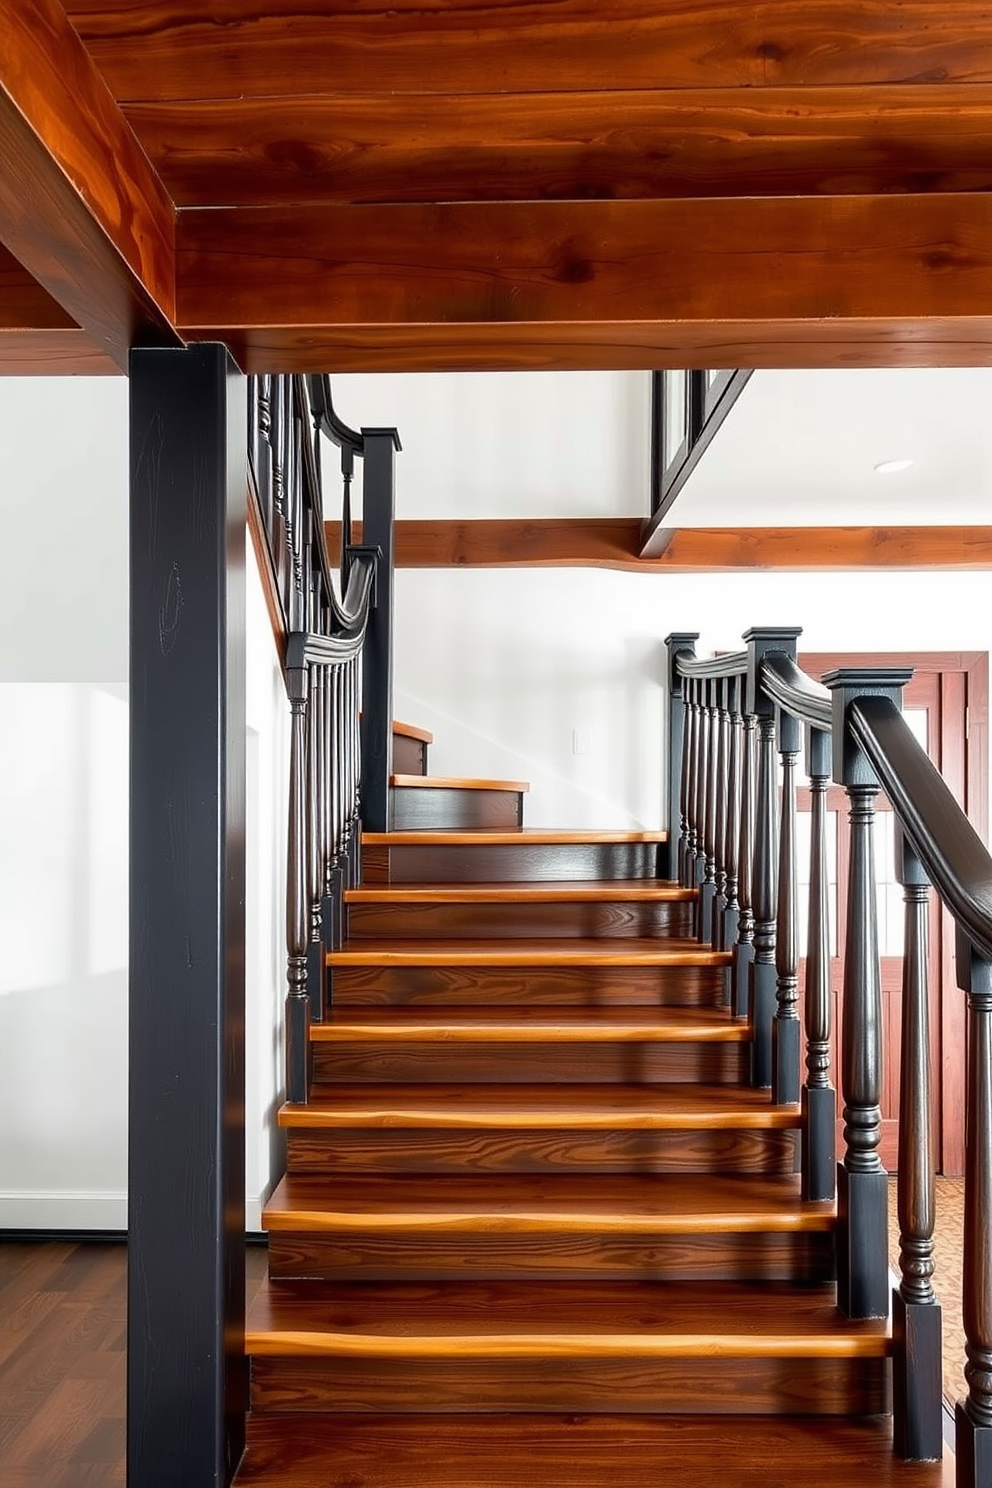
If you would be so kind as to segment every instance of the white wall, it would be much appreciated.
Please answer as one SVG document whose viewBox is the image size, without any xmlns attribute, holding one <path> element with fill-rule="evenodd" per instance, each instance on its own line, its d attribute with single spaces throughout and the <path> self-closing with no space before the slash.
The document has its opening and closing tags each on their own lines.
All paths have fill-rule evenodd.
<svg viewBox="0 0 992 1488">
<path fill-rule="evenodd" d="M 122 1229 L 126 1224 L 127 1108 L 127 608 L 127 384 L 113 379 L 6 380 L 0 402 L 0 828 L 0 1228 Z M 280 1100 L 288 710 L 257 572 L 248 558 L 248 771 L 246 1210 L 249 1229 L 258 1229 L 262 1203 L 282 1165 L 273 1114 Z"/>
</svg>

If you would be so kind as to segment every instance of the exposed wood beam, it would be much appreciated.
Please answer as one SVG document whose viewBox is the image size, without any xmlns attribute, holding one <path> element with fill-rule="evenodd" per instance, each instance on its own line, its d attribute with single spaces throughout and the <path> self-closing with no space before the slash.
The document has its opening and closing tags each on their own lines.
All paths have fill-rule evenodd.
<svg viewBox="0 0 992 1488">
<path fill-rule="evenodd" d="M 169 198 L 57 0 L 0 0 L 0 239 L 25 268 L 119 368 L 126 368 L 128 348 L 140 340 L 177 341 L 171 326 L 174 307 L 174 212 Z"/>
<path fill-rule="evenodd" d="M 914 79 L 972 83 L 992 81 L 992 37 L 985 0 L 903 0 L 897 5 L 846 0 L 762 0 L 732 7 L 722 0 L 611 0 L 610 6 L 592 7 L 584 0 L 384 0 L 317 5 L 296 0 L 217 0 L 207 8 L 178 0 L 67 0 L 67 9 L 117 98 L 129 101 L 171 98 L 254 97 L 307 93 L 463 91 L 467 93 L 546 91 L 551 78 L 558 91 L 630 88 L 896 83 Z"/>
<path fill-rule="evenodd" d="M 744 572 L 752 570 L 943 569 L 992 569 L 992 526 L 795 528 L 775 527 L 744 529 L 669 529 L 665 550 L 652 560 L 639 558 L 642 519 L 621 517 L 600 519 L 450 520 L 397 520 L 394 563 L 404 568 L 588 566 L 639 572 Z M 340 551 L 340 522 L 327 522 L 326 533 L 332 564 Z M 355 541 L 360 541 L 361 523 L 357 523 Z"/>
<path fill-rule="evenodd" d="M 501 95 L 437 95 L 428 108 L 418 95 L 221 99 L 128 105 L 124 113 L 179 206 L 272 205 L 330 202 L 386 202 L 624 198 L 992 189 L 992 87 L 926 84 L 875 87 L 871 95 L 871 130 L 865 128 L 866 95 L 863 88 L 740 88 Z"/>
<path fill-rule="evenodd" d="M 74 321 L 7 250 L 0 243 L 0 330 L 60 330 L 77 328 Z"/>
<path fill-rule="evenodd" d="M 473 203 L 444 206 L 340 206 L 185 211 L 178 223 L 178 324 L 188 338 L 225 340 L 247 370 L 423 370 L 444 368 L 984 364 L 992 360 L 992 195 L 946 195 L 595 202 Z"/>
<path fill-rule="evenodd" d="M 119 369 L 72 320 L 57 302 L 26 272 L 21 264 L 0 245 L 0 376 L 55 375 L 104 375 Z"/>
</svg>

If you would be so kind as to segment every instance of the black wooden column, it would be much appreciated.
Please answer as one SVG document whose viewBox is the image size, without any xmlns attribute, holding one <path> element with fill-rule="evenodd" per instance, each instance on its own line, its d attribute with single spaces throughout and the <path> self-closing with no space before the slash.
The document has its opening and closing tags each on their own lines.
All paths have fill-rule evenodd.
<svg viewBox="0 0 992 1488">
<path fill-rule="evenodd" d="M 206 345 L 187 350 L 140 350 L 132 354 L 130 399 L 131 709 L 129 1301 L 127 1471 L 129 1488 L 203 1488 L 230 1483 L 243 1451 L 246 1401 L 244 1346 L 244 1157 L 245 505 L 247 453 L 246 387 L 223 346 Z"/>
<path fill-rule="evenodd" d="M 363 827 L 371 831 L 385 831 L 391 827 L 390 791 L 389 782 L 392 766 L 393 602 L 394 456 L 401 446 L 396 429 L 363 429 L 364 453 L 362 546 L 379 550 L 375 587 L 375 605 L 371 614 L 364 655 L 361 737 L 361 810 Z"/>
</svg>

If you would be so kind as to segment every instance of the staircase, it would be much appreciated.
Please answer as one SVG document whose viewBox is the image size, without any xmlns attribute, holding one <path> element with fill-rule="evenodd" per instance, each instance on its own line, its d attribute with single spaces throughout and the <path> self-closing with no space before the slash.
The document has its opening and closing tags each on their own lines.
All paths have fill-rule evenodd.
<svg viewBox="0 0 992 1488">
<path fill-rule="evenodd" d="M 262 1488 L 509 1488 L 548 1483 L 603 1488 L 608 1484 L 749 1485 L 951 1484 L 952 1464 L 905 1465 L 892 1452 L 888 1323 L 846 1321 L 834 1305 L 834 1205 L 801 1202 L 797 1172 L 800 1112 L 751 1087 L 748 1023 L 732 1018 L 726 997 L 730 956 L 692 938 L 696 891 L 657 878 L 660 834 L 522 831 L 519 782 L 426 782 L 426 738 L 413 774 L 394 777 L 396 810 L 409 829 L 363 837 L 361 886 L 347 891 L 347 939 L 330 956 L 331 1014 L 311 1029 L 313 1080 L 310 1102 L 282 1108 L 289 1169 L 266 1208 L 270 1274 L 247 1319 L 252 1388 L 248 1453 L 237 1482 Z"/>
</svg>

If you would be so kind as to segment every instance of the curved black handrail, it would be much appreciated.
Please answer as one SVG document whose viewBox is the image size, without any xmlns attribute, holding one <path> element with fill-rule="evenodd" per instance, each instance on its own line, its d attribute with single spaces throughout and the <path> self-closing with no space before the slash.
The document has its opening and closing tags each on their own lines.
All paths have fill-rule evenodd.
<svg viewBox="0 0 992 1488">
<path fill-rule="evenodd" d="M 349 452 L 352 458 L 365 452 L 364 436 L 344 423 L 333 407 L 329 374 L 319 374 L 307 374 L 305 379 L 312 413 L 315 421 L 322 432 L 345 453 Z"/>
<path fill-rule="evenodd" d="M 688 650 L 675 652 L 675 664 L 677 672 L 681 677 L 697 679 L 717 679 L 746 674 L 748 665 L 748 652 L 738 652 L 703 658 L 696 658 Z"/>
<path fill-rule="evenodd" d="M 760 674 L 761 687 L 772 700 L 788 714 L 811 727 L 825 731 L 832 727 L 832 710 L 831 695 L 828 689 L 807 675 L 792 658 L 783 653 L 772 653 L 762 659 Z"/>
<path fill-rule="evenodd" d="M 372 588 L 375 575 L 375 561 L 369 554 L 358 554 L 354 561 L 345 598 L 344 612 L 349 623 L 330 634 L 294 632 L 287 638 L 286 669 L 303 667 L 309 664 L 336 666 L 351 660 L 359 654 L 363 646 L 371 608 Z"/>
<path fill-rule="evenodd" d="M 891 698 L 865 695 L 850 702 L 847 715 L 851 733 L 877 772 L 878 779 L 916 853 L 947 908 L 978 953 L 992 961 L 992 857 Z"/>
</svg>

